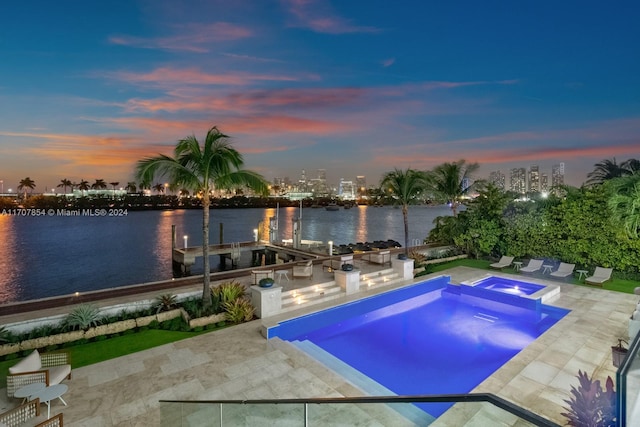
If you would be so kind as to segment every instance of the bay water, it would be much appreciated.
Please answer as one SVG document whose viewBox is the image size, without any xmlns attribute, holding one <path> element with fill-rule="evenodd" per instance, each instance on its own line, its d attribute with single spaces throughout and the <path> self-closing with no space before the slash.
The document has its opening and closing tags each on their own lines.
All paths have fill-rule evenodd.
<svg viewBox="0 0 640 427">
<path fill-rule="evenodd" d="M 144 211 L 130 211 L 121 216 L 82 215 L 78 216 L 30 216 L 0 215 L 0 304 L 171 279 L 173 274 L 171 261 L 172 225 L 176 227 L 177 247 L 183 247 L 185 242 L 190 247 L 202 245 L 202 210 Z M 380 207 L 358 206 L 329 212 L 323 208 L 301 210 L 297 208 L 263 209 L 212 209 L 210 223 L 210 244 L 220 243 L 220 224 L 224 225 L 222 239 L 224 243 L 254 241 L 254 229 L 259 229 L 263 239 L 268 239 L 270 217 L 278 217 L 277 242 L 292 238 L 292 219 L 302 217 L 302 239 L 326 242 L 331 241 L 336 245 L 379 240 L 395 240 L 404 245 L 404 228 L 401 210 L 390 206 Z M 414 245 L 422 241 L 433 227 L 434 218 L 452 214 L 448 206 L 412 206 L 409 210 L 409 242 Z M 192 267 L 192 274 L 202 274 L 202 262 Z M 212 257 L 212 268 L 217 267 L 217 257 Z"/>
</svg>

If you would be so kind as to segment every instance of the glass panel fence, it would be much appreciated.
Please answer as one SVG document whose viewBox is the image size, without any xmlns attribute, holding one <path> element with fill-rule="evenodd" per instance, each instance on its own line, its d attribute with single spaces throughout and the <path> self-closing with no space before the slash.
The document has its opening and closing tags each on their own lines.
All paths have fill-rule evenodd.
<svg viewBox="0 0 640 427">
<path fill-rule="evenodd" d="M 620 365 L 617 372 L 617 389 L 618 423 L 619 427 L 640 425 L 640 335 L 638 333 L 629 348 L 626 357 Z"/>
<path fill-rule="evenodd" d="M 492 425 L 525 427 L 526 426 L 558 426 L 543 419 L 530 421 L 488 402 L 460 402 L 451 406 L 451 401 L 443 410 L 443 403 L 367 403 L 336 402 L 334 398 L 331 402 L 309 403 L 274 403 L 211 402 L 173 402 L 161 401 L 161 426 L 171 427 L 204 426 L 269 426 L 304 427 L 370 425 L 417 426 L 479 426 Z M 436 419 L 429 412 L 440 414 Z"/>
</svg>

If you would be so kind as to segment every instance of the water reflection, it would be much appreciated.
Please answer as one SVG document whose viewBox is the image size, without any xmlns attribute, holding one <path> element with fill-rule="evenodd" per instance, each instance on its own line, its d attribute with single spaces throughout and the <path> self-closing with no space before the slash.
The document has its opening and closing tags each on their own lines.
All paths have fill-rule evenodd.
<svg viewBox="0 0 640 427">
<path fill-rule="evenodd" d="M 17 280 L 19 273 L 22 268 L 21 261 L 17 255 L 18 251 L 16 247 L 16 230 L 13 224 L 13 217 L 6 215 L 0 215 L 0 276 L 2 279 L 0 282 L 0 301 L 9 301 L 14 300 L 17 294 L 16 286 L 18 282 Z"/>
</svg>

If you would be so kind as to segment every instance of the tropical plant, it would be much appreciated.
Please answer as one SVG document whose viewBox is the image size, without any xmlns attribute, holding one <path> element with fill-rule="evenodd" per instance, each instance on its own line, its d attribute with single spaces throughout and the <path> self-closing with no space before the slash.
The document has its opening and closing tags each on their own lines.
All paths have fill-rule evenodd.
<svg viewBox="0 0 640 427">
<path fill-rule="evenodd" d="M 426 259 L 426 255 L 420 252 L 413 250 L 409 252 L 408 257 L 414 260 L 414 268 L 416 268 L 420 267 L 425 263 Z"/>
<path fill-rule="evenodd" d="M 212 293 L 215 294 L 218 299 L 222 305 L 235 300 L 244 296 L 246 292 L 245 286 L 236 281 L 231 281 L 229 282 L 225 282 L 214 288 L 212 288 Z"/>
<path fill-rule="evenodd" d="M 24 191 L 24 198 L 28 197 L 27 196 L 27 190 L 33 190 L 35 187 L 35 181 L 30 178 L 31 177 L 26 177 L 20 181 L 18 187 L 16 188 L 20 191 Z"/>
<path fill-rule="evenodd" d="M 560 414 L 568 419 L 567 425 L 578 427 L 608 427 L 617 425 L 616 406 L 616 394 L 612 378 L 608 376 L 605 385 L 605 390 L 603 390 L 599 380 L 594 380 L 588 376 L 586 372 L 579 371 L 578 375 L 579 385 L 576 389 L 575 385 L 571 387 L 571 398 L 568 400 L 563 400 L 570 406 L 563 408 L 568 411 Z"/>
<path fill-rule="evenodd" d="M 73 185 L 71 181 L 67 179 L 63 179 L 59 182 L 61 183 L 56 186 L 59 188 L 63 188 L 64 192 L 64 194 L 67 194 L 67 187 L 71 187 L 71 189 Z"/>
<path fill-rule="evenodd" d="M 154 303 L 154 307 L 157 313 L 164 311 L 169 311 L 177 306 L 177 296 L 172 294 L 164 294 L 157 296 Z"/>
<path fill-rule="evenodd" d="M 107 188 L 107 185 L 104 179 L 96 179 L 94 183 L 92 184 L 91 185 L 91 189 L 98 190 Z"/>
<path fill-rule="evenodd" d="M 632 158 L 621 163 L 621 167 L 626 170 L 629 174 L 635 174 L 640 172 L 640 160 Z"/>
<path fill-rule="evenodd" d="M 5 343 L 10 341 L 10 337 L 11 335 L 10 331 L 5 328 L 4 326 L 0 326 L 0 343 Z"/>
<path fill-rule="evenodd" d="M 466 160 L 461 160 L 451 163 L 446 163 L 436 166 L 429 174 L 432 190 L 436 198 L 442 202 L 449 203 L 454 217 L 457 215 L 457 211 L 462 199 L 469 191 L 478 187 L 482 181 L 471 182 L 472 175 L 479 167 L 478 163 L 466 164 Z"/>
<path fill-rule="evenodd" d="M 202 147 L 194 135 L 179 141 L 174 150 L 174 157 L 163 155 L 143 159 L 138 162 L 136 172 L 137 178 L 147 185 L 157 176 L 168 176 L 170 183 L 177 188 L 188 188 L 195 192 L 202 192 L 203 224 L 202 228 L 203 266 L 204 273 L 203 288 L 203 304 L 206 309 L 211 304 L 209 250 L 210 194 L 213 189 L 229 189 L 244 185 L 260 193 L 267 194 L 268 188 L 267 184 L 263 177 L 255 172 L 242 169 L 244 163 L 242 155 L 232 147 L 229 141 L 229 137 L 221 132 L 214 126 L 208 131 Z"/>
<path fill-rule="evenodd" d="M 620 164 L 617 163 L 615 157 L 611 160 L 605 159 L 599 162 L 594 165 L 594 170 L 587 175 L 587 179 L 585 183 L 588 186 L 592 186 L 599 185 L 611 179 L 621 177 L 629 174 L 628 170 Z"/>
<path fill-rule="evenodd" d="M 624 229 L 628 236 L 632 238 L 638 238 L 640 227 L 640 174 L 635 174 L 628 177 L 620 178 L 611 181 L 613 192 L 608 201 L 608 206 L 612 213 L 613 220 L 623 224 Z"/>
<path fill-rule="evenodd" d="M 81 304 L 72 310 L 63 321 L 63 325 L 70 330 L 86 330 L 93 326 L 97 326 L 100 322 L 100 310 L 95 306 L 91 304 Z"/>
<path fill-rule="evenodd" d="M 393 197 L 394 203 L 401 206 L 404 223 L 404 238 L 405 236 L 404 246 L 405 254 L 408 254 L 408 237 L 409 233 L 408 228 L 408 206 L 420 202 L 428 185 L 427 175 L 423 172 L 412 169 L 403 170 L 395 169 L 394 171 L 388 172 L 383 175 L 380 185 L 383 191 Z"/>
<path fill-rule="evenodd" d="M 223 306 L 225 310 L 225 319 L 233 323 L 240 323 L 249 321 L 253 320 L 255 309 L 249 300 L 243 298 L 239 298 L 232 301 L 226 302 Z"/>
</svg>

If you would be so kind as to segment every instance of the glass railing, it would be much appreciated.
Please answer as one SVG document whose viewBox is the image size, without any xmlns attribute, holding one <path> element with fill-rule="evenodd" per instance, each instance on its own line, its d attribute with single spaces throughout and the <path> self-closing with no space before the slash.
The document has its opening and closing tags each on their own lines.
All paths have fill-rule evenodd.
<svg viewBox="0 0 640 427">
<path fill-rule="evenodd" d="M 382 425 L 405 426 L 478 426 L 482 425 L 559 427 L 559 425 L 527 410 L 492 394 L 477 394 L 336 398 L 257 400 L 232 400 L 186 401 L 160 400 L 161 418 L 161 425 L 166 427 L 209 426 L 322 426 Z M 441 414 L 436 418 L 428 414 Z"/>
<path fill-rule="evenodd" d="M 616 375 L 617 393 L 617 411 L 618 427 L 640 425 L 640 334 L 638 334 L 630 345 L 626 356 L 618 368 Z"/>
</svg>

